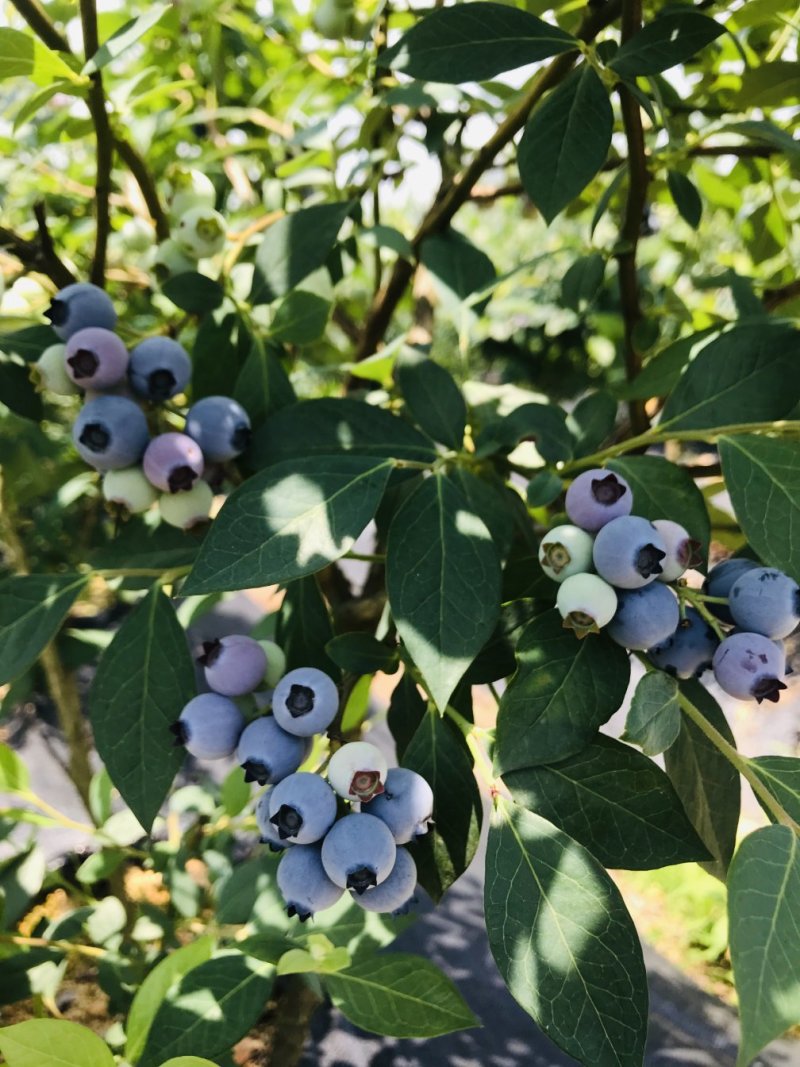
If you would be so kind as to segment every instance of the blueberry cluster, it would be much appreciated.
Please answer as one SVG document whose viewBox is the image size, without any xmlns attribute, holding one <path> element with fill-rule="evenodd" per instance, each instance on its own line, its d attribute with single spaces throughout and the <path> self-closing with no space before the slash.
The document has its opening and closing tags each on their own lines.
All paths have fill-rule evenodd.
<svg viewBox="0 0 800 1067">
<path fill-rule="evenodd" d="M 218 759 L 236 755 L 248 781 L 269 787 L 257 801 L 255 813 L 262 842 L 283 853 L 276 878 L 289 915 L 305 920 L 337 902 L 348 889 L 357 903 L 367 911 L 401 913 L 412 904 L 418 878 L 414 860 L 404 845 L 426 832 L 434 804 L 431 786 L 415 771 L 388 767 L 382 752 L 368 742 L 348 742 L 332 752 L 324 776 L 299 769 L 309 755 L 313 737 L 329 729 L 339 711 L 339 693 L 333 680 L 316 668 L 297 668 L 277 678 L 285 663 L 277 645 L 237 635 L 205 643 L 199 660 L 211 691 L 191 699 L 172 727 L 177 742 L 199 759 Z M 251 693 L 274 682 L 268 701 L 272 712 L 247 722 L 233 698 Z"/>
<path fill-rule="evenodd" d="M 148 417 L 157 422 L 157 406 L 183 393 L 190 381 L 192 366 L 188 353 L 177 341 L 165 336 L 146 338 L 129 351 L 114 330 L 118 316 L 106 292 L 89 283 L 76 283 L 59 291 L 46 314 L 62 343 L 48 347 L 35 365 L 43 386 L 59 394 L 83 393 L 85 402 L 73 426 L 73 439 L 80 456 L 103 475 L 103 496 L 109 504 L 128 513 L 143 513 L 157 501 L 163 520 L 184 530 L 208 518 L 213 500 L 213 490 L 203 476 L 213 470 L 212 465 L 227 462 L 242 453 L 249 443 L 250 421 L 244 409 L 231 397 L 211 396 L 200 399 L 189 408 L 183 432 L 160 432 L 151 436 Z"/>
<path fill-rule="evenodd" d="M 784 684 L 786 662 L 783 641 L 800 622 L 800 589 L 795 581 L 781 572 L 745 559 L 728 559 L 710 570 L 701 595 L 693 594 L 680 581 L 685 571 L 699 563 L 698 545 L 681 525 L 670 520 L 649 520 L 631 514 L 633 501 L 630 486 L 620 474 L 596 468 L 580 474 L 566 492 L 566 512 L 572 523 L 558 526 L 543 537 L 538 556 L 545 573 L 560 584 L 556 603 L 565 625 L 581 637 L 604 628 L 613 640 L 629 650 L 646 651 L 653 665 L 679 678 L 698 677 L 710 667 L 723 691 L 740 699 L 777 701 Z M 669 585 L 679 581 L 680 598 Z M 685 600 L 694 596 L 695 604 L 686 607 Z"/>
</svg>

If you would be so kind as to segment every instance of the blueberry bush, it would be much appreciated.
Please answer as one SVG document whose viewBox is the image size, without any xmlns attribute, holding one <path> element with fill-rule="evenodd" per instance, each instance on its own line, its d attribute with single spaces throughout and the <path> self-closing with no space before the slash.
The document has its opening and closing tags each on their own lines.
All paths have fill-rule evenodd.
<svg viewBox="0 0 800 1067">
<path fill-rule="evenodd" d="M 480 1012 L 430 960 L 387 949 L 425 895 L 437 904 L 485 845 L 485 919 L 491 951 L 510 992 L 552 1042 L 586 1067 L 633 1067 L 643 1063 L 649 998 L 639 937 L 610 871 L 700 863 L 727 885 L 730 956 L 741 1011 L 741 1067 L 800 1019 L 800 759 L 785 748 L 753 759 L 738 750 L 722 703 L 768 723 L 774 703 L 791 701 L 792 634 L 800 621 L 800 288 L 796 275 L 800 209 L 796 6 L 789 0 L 435 4 L 202 0 L 96 6 L 95 0 L 8 0 L 0 33 L 0 278 L 0 686 L 7 741 L 38 715 L 56 715 L 66 769 L 86 812 L 68 816 L 10 743 L 0 748 L 2 1054 L 9 1067 L 229 1067 L 244 1035 L 260 1035 L 259 1063 L 297 1063 L 313 1011 L 327 998 L 361 1030 L 425 1039 L 480 1024 Z M 240 590 L 279 590 L 250 631 L 202 638 L 209 614 Z M 90 1028 L 65 1017 L 59 991 L 90 975 L 108 1006 Z M 87 845 L 47 864 L 39 833 L 69 830 Z M 743 779 L 764 810 L 759 828 L 739 831 Z M 396 758 L 370 733 L 385 693 Z"/>
</svg>

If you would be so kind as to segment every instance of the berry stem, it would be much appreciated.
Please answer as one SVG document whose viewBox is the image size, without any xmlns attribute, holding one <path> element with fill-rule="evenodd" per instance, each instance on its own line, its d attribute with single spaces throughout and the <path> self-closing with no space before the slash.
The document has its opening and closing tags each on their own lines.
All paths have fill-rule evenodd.
<svg viewBox="0 0 800 1067">
<path fill-rule="evenodd" d="M 676 589 L 682 608 L 684 603 L 688 601 L 712 629 L 720 641 L 725 640 L 726 634 L 717 618 L 706 606 L 708 602 L 727 604 L 727 598 L 709 598 L 685 586 L 678 585 Z"/>
<path fill-rule="evenodd" d="M 76 942 L 61 940 L 50 940 L 40 937 L 33 937 L 4 933 L 0 933 L 0 943 L 28 947 L 40 947 L 63 952 L 67 954 L 80 955 L 97 959 L 102 959 L 108 954 L 106 950 L 100 947 L 84 945 Z"/>
</svg>

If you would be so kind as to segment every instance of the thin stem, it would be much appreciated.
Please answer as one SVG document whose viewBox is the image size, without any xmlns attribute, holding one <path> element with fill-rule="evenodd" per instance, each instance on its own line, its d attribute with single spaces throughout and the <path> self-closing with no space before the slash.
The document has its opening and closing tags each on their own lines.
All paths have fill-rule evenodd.
<svg viewBox="0 0 800 1067">
<path fill-rule="evenodd" d="M 354 552 L 351 551 L 346 553 L 343 558 L 350 560 L 361 561 L 371 563 L 385 563 L 386 559 L 385 554 L 370 554 Z"/>
<path fill-rule="evenodd" d="M 94 127 L 96 140 L 95 214 L 96 222 L 95 250 L 90 275 L 91 282 L 103 288 L 105 282 L 105 270 L 108 241 L 111 228 L 109 205 L 114 142 L 107 110 L 101 71 L 91 73 L 91 86 L 88 93 L 87 102 Z M 99 49 L 99 40 L 95 0 L 80 0 L 80 13 L 86 62 L 90 60 Z"/>
<path fill-rule="evenodd" d="M 56 51 L 71 52 L 70 47 L 66 39 L 57 29 L 38 0 L 12 0 L 13 5 L 20 15 L 48 48 Z"/>
<path fill-rule="evenodd" d="M 163 568 L 135 568 L 105 569 L 91 570 L 93 575 L 106 579 L 110 578 L 143 577 L 153 577 L 161 579 L 162 583 L 166 583 L 188 574 L 191 569 L 191 564 L 165 571 Z"/>
<path fill-rule="evenodd" d="M 107 954 L 107 950 L 94 946 L 89 946 L 63 940 L 50 940 L 39 937 L 29 937 L 4 933 L 0 933 L 0 943 L 11 944 L 26 947 L 39 947 L 56 950 L 69 954 L 81 955 L 97 959 L 104 958 Z"/>
<path fill-rule="evenodd" d="M 495 700 L 499 708 L 501 701 L 501 695 L 498 690 L 494 682 L 488 682 L 487 687 Z"/>
<path fill-rule="evenodd" d="M 724 604 L 728 603 L 727 598 L 707 598 L 686 586 L 677 585 L 676 590 L 682 606 L 684 602 L 690 603 L 712 629 L 720 641 L 725 639 L 726 634 L 721 626 L 718 618 L 706 606 L 708 601 Z"/>
<path fill-rule="evenodd" d="M 120 158 L 130 171 L 139 186 L 148 210 L 154 223 L 158 240 L 162 241 L 168 238 L 170 233 L 169 221 L 160 199 L 156 185 L 144 159 L 140 155 L 134 145 L 117 133 L 113 138 L 114 146 Z"/>
<path fill-rule="evenodd" d="M 46 223 L 44 205 L 38 202 L 33 209 L 38 231 L 38 240 L 27 240 L 11 229 L 0 227 L 0 246 L 18 258 L 26 269 L 42 273 L 49 277 L 59 289 L 76 281 L 72 273 L 56 254 Z"/>
<path fill-rule="evenodd" d="M 89 835 L 96 835 L 96 829 L 94 825 L 79 822 L 71 818 L 30 790 L 26 790 L 15 794 L 22 800 L 34 806 L 64 827 Z"/>
</svg>

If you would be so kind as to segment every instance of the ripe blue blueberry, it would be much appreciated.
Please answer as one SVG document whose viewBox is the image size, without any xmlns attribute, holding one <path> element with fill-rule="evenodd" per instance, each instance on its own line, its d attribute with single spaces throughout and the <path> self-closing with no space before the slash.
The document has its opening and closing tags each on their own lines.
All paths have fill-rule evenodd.
<svg viewBox="0 0 800 1067">
<path fill-rule="evenodd" d="M 414 902 L 414 895 L 417 883 L 417 868 L 411 855 L 405 848 L 397 847 L 394 866 L 385 880 L 365 893 L 353 895 L 355 902 L 365 910 L 373 912 L 390 912 L 394 915 L 406 913 Z"/>
<path fill-rule="evenodd" d="M 383 793 L 370 802 L 369 813 L 379 818 L 387 825 L 397 844 L 405 844 L 428 832 L 428 825 L 433 817 L 433 792 L 426 779 L 414 771 L 404 768 L 391 768 L 386 775 Z"/>
<path fill-rule="evenodd" d="M 788 636 L 800 622 L 800 588 L 794 580 L 775 568 L 760 567 L 747 571 L 736 580 L 729 592 L 729 610 L 736 624 L 746 631 L 758 633 L 770 638 L 779 639 Z"/>
<path fill-rule="evenodd" d="M 666 557 L 666 546 L 663 538 L 650 520 L 635 516 L 624 516 L 607 523 L 598 533 L 594 543 L 593 556 L 595 567 L 599 575 L 615 587 L 621 589 L 638 589 L 654 581 L 662 572 L 662 562 Z"/>
<path fill-rule="evenodd" d="M 384 790 L 384 782 L 387 772 L 387 761 L 378 748 L 367 742 L 358 741 L 346 744 L 333 753 L 328 764 L 327 775 L 329 783 L 339 796 L 351 801 L 369 802 Z"/>
<path fill-rule="evenodd" d="M 226 758 L 234 753 L 244 726 L 244 718 L 236 705 L 229 698 L 210 693 L 195 697 L 185 705 L 178 720 L 169 727 L 175 736 L 175 745 L 184 745 L 188 752 L 197 758 L 212 760 Z"/>
<path fill-rule="evenodd" d="M 348 815 L 336 822 L 326 836 L 322 845 L 322 863 L 329 878 L 340 887 L 351 889 L 359 895 L 384 881 L 392 871 L 396 857 L 396 845 L 390 830 L 383 821 L 370 814 L 359 813 Z"/>
<path fill-rule="evenodd" d="M 112 331 L 116 323 L 117 317 L 112 301 L 102 289 L 90 283 L 77 283 L 66 286 L 56 294 L 45 314 L 60 340 L 66 340 L 78 331 L 88 327 L 96 327 Z"/>
<path fill-rule="evenodd" d="M 695 608 L 688 607 L 684 618 L 670 637 L 649 649 L 648 656 L 653 664 L 671 675 L 683 679 L 698 677 L 707 669 L 711 667 L 713 656 L 720 642 L 714 631 Z"/>
<path fill-rule="evenodd" d="M 713 668 L 716 681 L 727 694 L 743 700 L 754 699 L 760 704 L 764 699 L 777 703 L 780 692 L 787 687 L 782 680 L 785 667 L 785 653 L 773 640 L 759 633 L 736 633 L 727 637 L 719 646 L 713 660 Z"/>
<path fill-rule="evenodd" d="M 84 389 L 103 390 L 113 387 L 122 381 L 128 369 L 129 359 L 127 348 L 120 338 L 111 331 L 95 327 L 87 327 L 72 334 L 66 343 L 64 359 L 66 372 L 75 384 Z"/>
<path fill-rule="evenodd" d="M 297 916 L 303 923 L 316 913 L 334 905 L 342 896 L 342 889 L 330 880 L 322 864 L 320 847 L 316 845 L 300 845 L 287 850 L 282 857 L 278 866 L 277 877 L 278 888 L 287 906 L 287 913 L 290 917 Z"/>
<path fill-rule="evenodd" d="M 223 396 L 210 396 L 197 401 L 187 412 L 185 432 L 197 442 L 207 459 L 223 463 L 241 454 L 248 446 L 251 434 L 251 426 L 249 417 L 241 405 L 231 398 Z"/>
<path fill-rule="evenodd" d="M 208 483 L 200 479 L 190 490 L 178 493 L 164 493 L 159 498 L 159 510 L 162 519 L 170 525 L 186 531 L 209 520 L 214 498 L 213 493 Z"/>
<path fill-rule="evenodd" d="M 592 557 L 593 539 L 590 534 L 576 526 L 570 525 L 560 525 L 549 531 L 541 540 L 538 558 L 544 572 L 555 581 L 562 582 L 570 576 L 592 570 Z"/>
<path fill-rule="evenodd" d="M 720 562 L 710 569 L 707 577 L 703 585 L 703 592 L 709 596 L 720 598 L 727 598 L 734 583 L 744 574 L 759 567 L 758 563 L 745 558 L 730 558 Z M 728 606 L 721 604 L 708 603 L 709 610 L 722 621 L 731 625 L 734 621 Z"/>
<path fill-rule="evenodd" d="M 273 696 L 273 712 L 279 725 L 288 732 L 300 736 L 311 736 L 326 730 L 335 717 L 339 706 L 339 694 L 335 683 L 323 672 L 315 668 L 297 668 L 284 676 L 275 688 Z"/>
<path fill-rule="evenodd" d="M 662 563 L 662 571 L 658 576 L 658 580 L 664 582 L 671 582 L 677 580 L 688 568 L 697 566 L 703 561 L 699 553 L 701 546 L 699 541 L 692 539 L 684 527 L 674 521 L 663 519 L 655 519 L 652 523 L 664 540 L 666 556 Z"/>
<path fill-rule="evenodd" d="M 577 574 L 568 578 L 560 585 L 556 601 L 556 606 L 564 621 L 564 627 L 573 630 L 580 639 L 591 633 L 596 633 L 612 619 L 617 608 L 617 593 L 604 579 L 592 574 Z"/>
<path fill-rule="evenodd" d="M 146 419 L 138 405 L 127 398 L 114 396 L 102 396 L 87 402 L 80 412 L 73 426 L 72 435 L 76 448 L 83 459 L 98 470 L 102 471 L 134 466 L 141 458 L 147 446 L 149 437 Z"/>
<path fill-rule="evenodd" d="M 191 490 L 204 471 L 203 455 L 198 445 L 185 434 L 171 432 L 160 435 L 152 439 L 145 452 L 143 460 L 144 472 L 150 482 L 164 492 L 174 493 Z"/>
<path fill-rule="evenodd" d="M 326 781 L 317 775 L 309 772 L 295 772 L 282 780 L 269 792 L 269 808 L 270 820 L 282 840 L 287 840 L 294 844 L 310 844 L 323 838 L 333 824 L 336 817 L 336 796 Z"/>
<path fill-rule="evenodd" d="M 590 532 L 595 532 L 617 517 L 630 515 L 633 503 L 632 493 L 626 480 L 616 473 L 600 469 L 592 469 L 581 474 L 573 481 L 566 493 L 565 505 L 568 516 L 574 524 Z"/>
<path fill-rule="evenodd" d="M 259 797 L 255 809 L 255 815 L 260 837 L 260 843 L 268 845 L 271 852 L 281 852 L 293 846 L 290 841 L 281 839 L 277 829 L 270 821 L 269 810 L 269 789 Z"/>
<path fill-rule="evenodd" d="M 626 648 L 636 650 L 646 650 L 666 640 L 675 632 L 681 617 L 677 600 L 670 587 L 656 582 L 640 589 L 620 591 L 618 595 L 619 603 L 616 613 L 607 628 L 607 632 L 615 642 Z"/>
<path fill-rule="evenodd" d="M 306 740 L 287 733 L 280 728 L 271 715 L 253 720 L 246 726 L 239 740 L 236 756 L 245 773 L 245 781 L 255 781 L 260 785 L 275 784 L 297 771 L 307 754 L 308 746 Z"/>
<path fill-rule="evenodd" d="M 208 686 L 216 692 L 228 696 L 242 696 L 255 690 L 263 680 L 267 664 L 266 654 L 260 644 L 254 639 L 244 635 L 231 635 L 223 638 L 203 642 L 203 651 L 196 661 L 204 667 L 205 680 Z"/>
<path fill-rule="evenodd" d="M 132 350 L 130 358 L 129 373 L 132 386 L 136 393 L 153 401 L 161 401 L 171 398 L 184 390 L 191 377 L 191 362 L 187 352 L 179 343 L 168 337 L 153 337 L 143 341 Z"/>
</svg>

